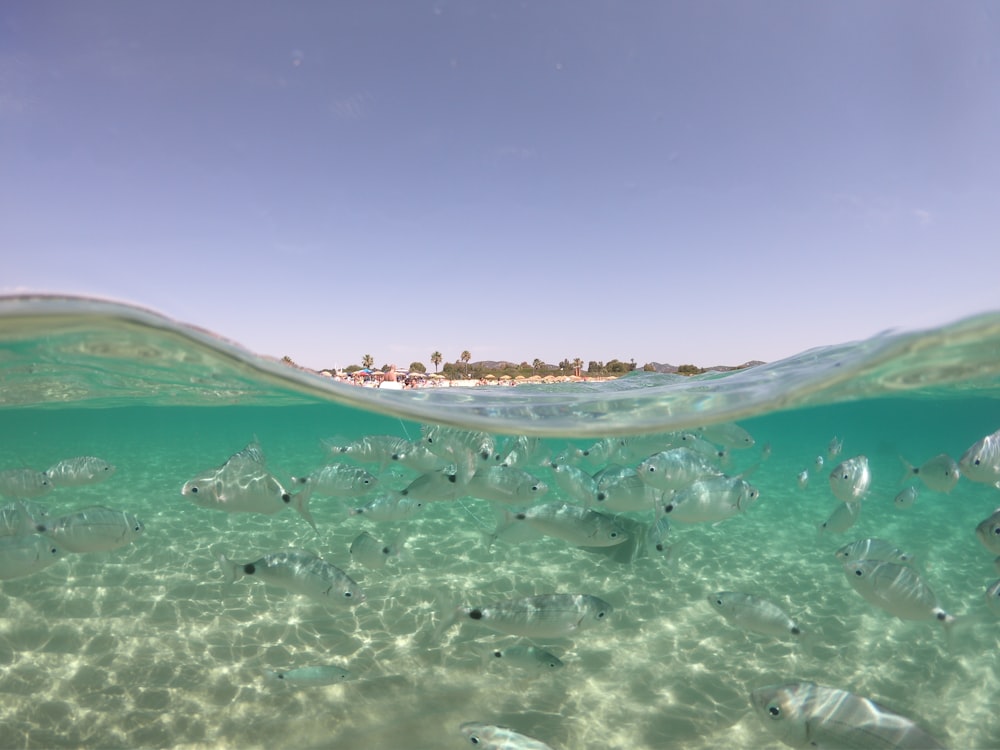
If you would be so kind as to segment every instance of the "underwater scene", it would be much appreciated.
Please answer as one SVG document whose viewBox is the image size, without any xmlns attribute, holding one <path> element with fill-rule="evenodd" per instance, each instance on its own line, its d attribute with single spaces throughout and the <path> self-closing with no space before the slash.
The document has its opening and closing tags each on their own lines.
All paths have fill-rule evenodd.
<svg viewBox="0 0 1000 750">
<path fill-rule="evenodd" d="M 987 314 L 933 329 L 814 349 L 780 362 L 690 378 L 642 372 L 604 383 L 384 391 L 340 384 L 253 354 L 216 335 L 134 307 L 73 298 L 0 298 L 0 748 L 484 748 L 576 750 L 822 747 L 999 748 L 1000 724 L 1000 314 Z"/>
</svg>

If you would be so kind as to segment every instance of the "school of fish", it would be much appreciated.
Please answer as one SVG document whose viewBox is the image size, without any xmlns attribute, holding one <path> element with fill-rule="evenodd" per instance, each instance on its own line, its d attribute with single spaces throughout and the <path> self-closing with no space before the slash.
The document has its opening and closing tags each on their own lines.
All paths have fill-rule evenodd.
<svg viewBox="0 0 1000 750">
<path fill-rule="evenodd" d="M 426 424 L 418 441 L 391 435 L 369 435 L 356 440 L 326 439 L 327 463 L 283 481 L 268 470 L 262 446 L 255 440 L 211 468 L 193 467 L 179 494 L 205 510 L 272 515 L 290 508 L 318 532 L 309 503 L 340 503 L 346 517 L 362 517 L 378 523 L 408 523 L 430 504 L 478 500 L 491 509 L 495 525 L 483 538 L 484 545 L 529 545 L 541 537 L 626 563 L 645 556 L 671 558 L 670 524 L 720 524 L 753 510 L 761 497 L 751 478 L 770 451 L 762 447 L 757 463 L 739 473 L 729 473 L 733 452 L 754 448 L 754 438 L 737 424 L 722 424 L 690 432 L 601 440 L 586 449 L 570 448 L 553 455 L 542 441 L 526 437 L 498 438 L 487 433 Z M 48 500 L 114 476 L 115 466 L 91 455 L 60 461 L 43 472 L 19 467 L 0 472 L 0 494 L 10 501 L 0 509 L 0 580 L 27 576 L 54 565 L 67 554 L 108 553 L 140 540 L 146 526 L 128 511 L 91 505 L 52 517 Z M 484 664 L 496 662 L 535 676 L 561 668 L 564 663 L 546 648 L 546 641 L 585 636 L 591 628 L 613 628 L 619 613 L 596 590 L 552 592 L 500 600 L 483 599 L 438 607 L 432 642 L 439 642 L 454 627 L 469 627 L 507 639 L 482 651 Z M 748 697 L 749 706 L 773 735 L 790 747 L 843 747 L 936 748 L 945 746 L 913 720 L 843 688 L 792 680 L 783 684 L 759 686 Z M 886 539 L 864 537 L 840 546 L 829 564 L 842 566 L 848 588 L 886 616 L 939 623 L 947 631 L 962 617 L 945 610 L 913 555 Z M 352 575 L 308 549 L 225 550 L 222 539 L 215 558 L 226 582 L 254 581 L 339 609 L 364 605 L 368 596 Z M 844 534 L 854 525 L 871 490 L 872 474 L 866 455 L 840 459 L 844 441 L 836 437 L 794 481 L 803 489 L 827 461 L 838 461 L 826 478 L 835 504 L 829 518 L 816 524 L 819 534 Z M 775 599 L 781 592 L 721 591 L 706 594 L 706 603 L 732 626 L 756 637 L 799 641 L 811 633 Z M 1000 487 L 1000 429 L 974 443 L 957 461 L 942 453 L 915 467 L 903 459 L 903 482 L 917 480 L 925 491 L 949 494 L 961 478 Z M 389 535 L 361 531 L 347 550 L 350 563 L 377 572 L 406 560 L 406 532 Z M 552 746 L 509 727 L 471 720 L 457 727 L 458 734 L 477 747 L 527 750 Z M 265 679 L 299 688 L 324 687 L 358 679 L 348 666 L 321 664 L 261 674 Z M 969 532 L 1000 561 L 1000 511 L 999 507 Z M 986 586 L 987 610 L 1000 619 L 1000 578 Z M 908 484 L 892 503 L 903 512 L 918 500 L 917 484 Z"/>
</svg>

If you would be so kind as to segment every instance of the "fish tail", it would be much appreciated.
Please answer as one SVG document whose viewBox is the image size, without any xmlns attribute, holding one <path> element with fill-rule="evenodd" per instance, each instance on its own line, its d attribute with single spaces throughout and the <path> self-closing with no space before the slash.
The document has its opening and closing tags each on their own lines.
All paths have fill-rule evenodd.
<svg viewBox="0 0 1000 750">
<path fill-rule="evenodd" d="M 221 552 L 218 556 L 218 561 L 224 573 L 228 578 L 228 582 L 234 582 L 241 577 L 241 565 L 230 560 Z"/>
<path fill-rule="evenodd" d="M 447 613 L 441 616 L 441 620 L 434 629 L 434 640 L 439 642 L 451 626 L 458 622 L 458 618 L 462 611 L 462 607 L 455 607 Z M 441 605 L 443 604 L 440 600 L 437 604 Z M 441 609 L 445 608 L 442 605 Z"/>
<path fill-rule="evenodd" d="M 294 508 L 309 524 L 318 535 L 318 529 L 314 520 L 308 508 L 308 503 L 311 497 L 311 492 L 307 489 L 301 491 L 292 497 L 292 503 Z"/>
<path fill-rule="evenodd" d="M 909 463 L 906 459 L 901 456 L 898 457 L 904 468 L 903 474 L 900 480 L 900 485 L 910 480 L 915 476 L 919 476 L 919 468 Z"/>
</svg>

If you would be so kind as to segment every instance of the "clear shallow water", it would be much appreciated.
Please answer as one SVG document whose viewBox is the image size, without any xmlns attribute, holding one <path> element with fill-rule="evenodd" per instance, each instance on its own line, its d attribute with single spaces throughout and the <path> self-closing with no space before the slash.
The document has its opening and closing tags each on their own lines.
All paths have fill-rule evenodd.
<svg viewBox="0 0 1000 750">
<path fill-rule="evenodd" d="M 598 386 L 387 393 L 336 385 L 251 356 L 215 338 L 139 311 L 100 304 L 48 300 L 3 302 L 0 337 L 0 468 L 44 468 L 69 455 L 99 455 L 118 466 L 108 482 L 77 488 L 57 488 L 40 500 L 54 517 L 95 503 L 136 513 L 147 529 L 134 544 L 112 552 L 71 555 L 35 575 L 0 582 L 0 747 L 265 747 L 280 742 L 301 747 L 459 748 L 458 724 L 477 719 L 510 726 L 559 748 L 779 747 L 750 709 L 749 690 L 790 679 L 807 679 L 873 698 L 919 723 L 954 749 L 1000 747 L 998 645 L 1000 626 L 983 603 L 984 587 L 1000 574 L 972 530 L 1000 504 L 1000 490 L 963 479 L 948 496 L 923 488 L 915 506 L 902 512 L 892 506 L 904 473 L 900 455 L 917 464 L 943 451 L 956 458 L 975 441 L 1000 427 L 998 318 L 979 318 L 942 329 L 814 351 L 766 368 L 689 380 L 637 377 Z M 415 521 L 376 523 L 345 513 L 360 500 L 313 499 L 319 537 L 291 510 L 272 516 L 224 513 L 195 506 L 179 493 L 184 482 L 258 438 L 272 473 L 285 482 L 327 462 L 323 438 L 389 434 L 416 438 L 433 411 L 446 423 L 541 436 L 555 454 L 569 443 L 586 448 L 601 436 L 671 430 L 735 418 L 756 438 L 755 449 L 732 452 L 731 474 L 758 464 L 765 443 L 772 453 L 750 477 L 761 498 L 748 512 L 718 524 L 672 525 L 667 541 L 680 543 L 673 560 L 646 556 L 624 565 L 549 539 L 486 547 L 493 511 L 481 500 L 431 504 Z M 441 614 L 452 607 L 549 592 L 593 593 L 615 606 L 610 621 L 573 638 L 542 641 L 567 666 L 538 676 L 486 660 L 482 653 L 515 640 L 466 623 L 434 638 Z M 949 639 L 937 623 L 901 621 L 869 605 L 851 589 L 832 554 L 842 544 L 867 536 L 881 536 L 920 556 L 925 576 L 946 610 L 964 620 Z M 355 609 L 327 606 L 255 581 L 226 582 L 215 555 L 246 561 L 293 546 L 314 550 L 361 582 L 369 600 Z M 826 481 L 832 464 L 813 472 L 813 460 L 836 434 L 844 440 L 844 456 L 868 455 L 874 484 L 856 527 L 842 534 L 818 535 L 816 527 L 838 506 Z M 714 612 L 704 598 L 718 590 L 748 591 L 781 604 L 810 635 L 803 645 L 740 631 Z M 347 548 L 362 529 L 385 541 L 405 530 L 406 556 L 375 572 L 353 564 Z M 356 679 L 336 686 L 296 690 L 265 680 L 264 672 L 327 663 L 346 666 Z M 401 488 L 415 475 L 396 470 L 382 484 Z M 804 491 L 795 478 L 807 466 L 813 477 Z M 549 468 L 530 469 L 554 486 Z"/>
</svg>

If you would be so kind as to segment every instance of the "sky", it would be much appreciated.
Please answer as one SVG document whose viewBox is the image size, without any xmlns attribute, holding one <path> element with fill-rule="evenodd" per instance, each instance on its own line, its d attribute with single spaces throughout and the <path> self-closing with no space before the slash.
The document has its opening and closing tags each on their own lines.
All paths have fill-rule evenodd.
<svg viewBox="0 0 1000 750">
<path fill-rule="evenodd" d="M 933 327 L 1000 306 L 1000 10 L 993 1 L 846 0 L 841 3 L 612 0 L 468 0 L 135 2 L 18 0 L 0 4 L 0 295 L 33 292 L 86 294 L 133 303 L 210 330 L 255 352 L 317 368 L 358 364 L 369 353 L 377 365 L 460 359 L 558 362 L 564 359 L 710 365 L 783 358 L 819 346 L 867 338 L 883 331 Z"/>
</svg>

